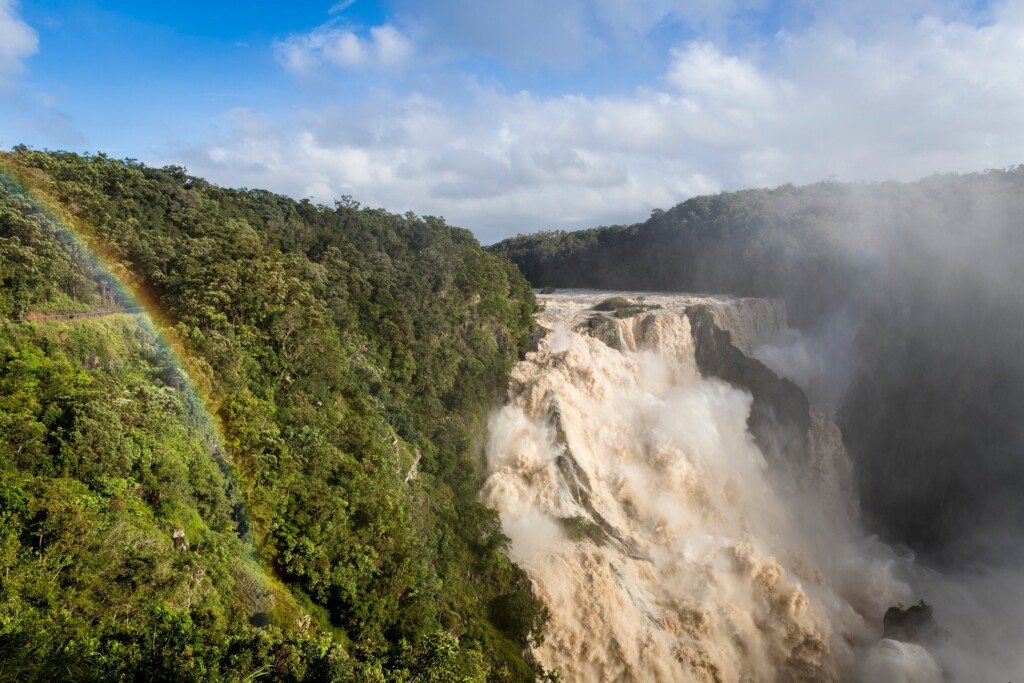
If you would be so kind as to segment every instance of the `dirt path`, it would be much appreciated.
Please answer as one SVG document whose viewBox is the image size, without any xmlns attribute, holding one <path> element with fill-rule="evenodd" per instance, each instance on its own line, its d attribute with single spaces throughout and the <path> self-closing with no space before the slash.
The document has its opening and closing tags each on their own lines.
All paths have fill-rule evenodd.
<svg viewBox="0 0 1024 683">
<path fill-rule="evenodd" d="M 85 318 L 100 317 L 121 314 L 140 314 L 145 311 L 142 307 L 107 309 L 83 312 L 46 314 L 35 312 L 28 312 L 23 318 L 10 320 L 6 319 L 0 319 L 0 324 L 21 324 L 45 322 L 63 320 L 70 320 L 80 318 Z"/>
</svg>

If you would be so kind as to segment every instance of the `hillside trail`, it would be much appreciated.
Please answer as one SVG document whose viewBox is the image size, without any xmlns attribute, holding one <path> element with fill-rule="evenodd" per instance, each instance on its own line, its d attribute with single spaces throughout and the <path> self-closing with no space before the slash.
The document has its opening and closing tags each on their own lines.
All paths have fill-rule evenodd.
<svg viewBox="0 0 1024 683">
<path fill-rule="evenodd" d="M 125 314 L 136 315 L 144 313 L 144 309 L 140 307 L 108 309 L 82 312 L 52 313 L 46 314 L 32 311 L 25 313 L 21 318 L 13 319 L 0 318 L 0 324 L 30 324 L 46 322 L 71 320 L 81 318 L 94 318 Z"/>
</svg>

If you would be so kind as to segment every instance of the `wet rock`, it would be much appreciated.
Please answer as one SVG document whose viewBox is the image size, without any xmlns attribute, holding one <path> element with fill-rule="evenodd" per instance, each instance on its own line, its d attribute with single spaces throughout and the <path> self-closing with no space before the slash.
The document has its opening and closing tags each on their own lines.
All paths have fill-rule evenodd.
<svg viewBox="0 0 1024 683">
<path fill-rule="evenodd" d="M 558 521 L 569 534 L 577 540 L 584 535 L 601 545 L 610 540 L 632 557 L 639 557 L 635 549 L 617 528 L 606 519 L 595 507 L 591 498 L 592 486 L 586 471 L 582 468 L 571 450 L 562 424 L 560 411 L 553 407 L 549 419 L 556 432 L 556 441 L 563 449 L 561 454 L 557 456 L 555 462 L 563 482 L 575 502 L 586 512 L 589 517 L 563 518 Z"/>
<path fill-rule="evenodd" d="M 890 607 L 886 612 L 883 618 L 883 638 L 905 642 L 921 644 L 933 644 L 944 641 L 949 637 L 949 633 L 938 626 L 934 618 L 932 607 L 922 600 L 917 604 L 904 609 L 901 605 Z"/>
<path fill-rule="evenodd" d="M 622 344 L 618 322 L 613 318 L 607 315 L 599 314 L 588 318 L 577 326 L 576 331 L 588 335 L 601 341 L 611 348 L 622 351 Z"/>
<path fill-rule="evenodd" d="M 530 333 L 527 344 L 526 351 L 529 352 L 535 352 L 538 350 L 540 343 L 551 331 L 547 328 L 540 326 L 536 326 Z"/>
<path fill-rule="evenodd" d="M 180 528 L 175 528 L 172 535 L 174 546 L 177 550 L 184 552 L 188 552 L 189 548 L 184 530 Z"/>
<path fill-rule="evenodd" d="M 692 306 L 686 309 L 695 344 L 695 355 L 698 368 L 704 377 L 715 377 L 752 393 L 753 403 L 748 420 L 748 427 L 759 447 L 769 461 L 773 463 L 807 464 L 809 460 L 808 436 L 811 425 L 810 405 L 805 393 L 793 382 L 778 376 L 758 360 L 747 357 L 731 341 L 731 334 L 717 327 L 712 311 L 706 306 Z"/>
</svg>

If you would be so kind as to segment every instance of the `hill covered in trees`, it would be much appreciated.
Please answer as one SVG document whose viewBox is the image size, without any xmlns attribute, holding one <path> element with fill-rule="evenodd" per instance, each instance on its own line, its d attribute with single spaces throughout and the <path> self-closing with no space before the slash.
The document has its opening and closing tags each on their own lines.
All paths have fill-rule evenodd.
<svg viewBox="0 0 1024 683">
<path fill-rule="evenodd" d="M 526 282 L 510 263 L 481 249 L 470 233 L 433 219 L 363 208 L 348 198 L 329 208 L 261 191 L 221 189 L 174 167 L 155 170 L 131 161 L 20 149 L 0 155 L 7 177 L 0 191 L 0 319 L 20 319 L 30 313 L 97 310 L 123 303 L 82 247 L 61 237 L 54 221 L 66 223 L 105 255 L 108 267 L 161 308 L 160 329 L 187 358 L 187 373 L 140 316 L 125 314 L 0 327 L 0 680 L 91 680 L 533 680 L 539 673 L 526 647 L 542 635 L 544 614 L 524 573 L 508 560 L 497 514 L 476 502 L 484 471 L 481 439 L 486 413 L 503 395 L 509 370 L 526 349 L 535 302 Z M 26 187 L 54 208 L 51 216 L 21 190 Z M 210 413 L 221 439 L 206 426 Z"/>
<path fill-rule="evenodd" d="M 1019 538 L 1024 518 L 1024 354 L 1024 167 L 975 174 L 935 176 L 915 183 L 850 184 L 826 182 L 808 186 L 745 191 L 693 198 L 636 225 L 521 235 L 490 247 L 517 264 L 533 286 L 682 291 L 784 298 L 791 323 L 804 333 L 797 342 L 772 350 L 792 376 L 814 374 L 837 415 L 856 464 L 862 504 L 872 526 L 892 541 L 904 543 L 944 561 L 957 563 L 1019 556 L 1007 540 Z"/>
</svg>

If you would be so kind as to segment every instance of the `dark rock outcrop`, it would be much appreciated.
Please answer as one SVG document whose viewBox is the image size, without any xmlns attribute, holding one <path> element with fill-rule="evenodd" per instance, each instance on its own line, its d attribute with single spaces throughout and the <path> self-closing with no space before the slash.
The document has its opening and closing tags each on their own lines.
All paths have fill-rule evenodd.
<svg viewBox="0 0 1024 683">
<path fill-rule="evenodd" d="M 597 339 L 611 348 L 621 351 L 622 347 L 621 337 L 619 331 L 619 325 L 615 319 L 607 315 L 601 314 L 597 314 L 588 318 L 577 326 L 576 331 Z"/>
<path fill-rule="evenodd" d="M 802 464 L 808 461 L 808 435 L 811 425 L 809 401 L 803 391 L 793 382 L 778 376 L 759 361 L 748 357 L 732 344 L 729 332 L 718 328 L 709 307 L 698 305 L 686 309 L 695 343 L 695 355 L 698 368 L 704 377 L 715 377 L 750 392 L 753 398 L 748 427 L 760 449 L 771 463 Z"/>
<path fill-rule="evenodd" d="M 982 558 L 987 562 L 1018 562 L 1020 533 L 1024 526 L 1024 425 L 1024 303 L 997 300 L 964 286 L 961 291 L 942 291 L 944 295 L 900 292 L 899 300 L 879 302 L 861 325 L 856 341 L 855 374 L 836 418 L 857 469 L 859 494 L 868 527 L 886 539 L 907 545 L 931 564 L 953 567 L 970 565 Z"/>
<path fill-rule="evenodd" d="M 949 636 L 948 632 L 938 626 L 934 618 L 932 607 L 922 600 L 917 604 L 905 609 L 900 606 L 889 607 L 883 618 L 883 638 L 921 644 L 935 644 L 946 640 Z"/>
<path fill-rule="evenodd" d="M 525 352 L 535 352 L 539 349 L 540 343 L 551 332 L 548 328 L 538 325 L 537 324 L 530 332 Z"/>
</svg>

